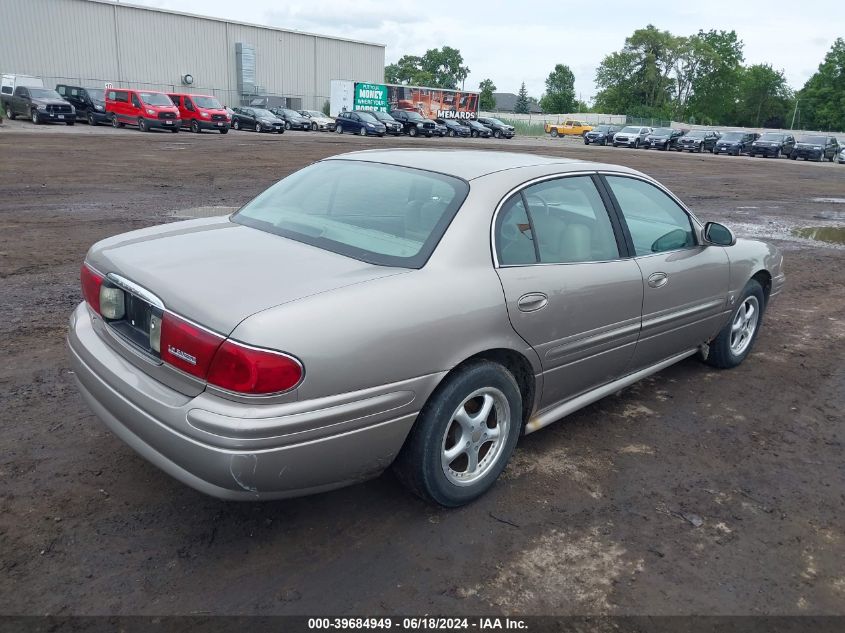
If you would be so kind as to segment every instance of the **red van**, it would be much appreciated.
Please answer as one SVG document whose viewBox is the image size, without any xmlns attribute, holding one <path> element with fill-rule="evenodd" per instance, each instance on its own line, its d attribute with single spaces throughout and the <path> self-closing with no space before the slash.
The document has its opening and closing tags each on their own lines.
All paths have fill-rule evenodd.
<svg viewBox="0 0 845 633">
<path fill-rule="evenodd" d="M 199 133 L 204 129 L 217 130 L 222 134 L 227 134 L 231 124 L 231 119 L 223 105 L 213 96 L 193 94 L 168 94 L 171 100 L 179 110 L 182 127 L 188 127 L 193 133 Z"/>
<path fill-rule="evenodd" d="M 153 91 L 129 89 L 111 89 L 106 92 L 106 111 L 114 127 L 123 127 L 127 125 L 137 125 L 140 130 L 146 132 L 154 128 L 168 129 L 173 133 L 179 132 L 181 121 L 179 117 L 179 111 L 170 99 L 165 93 Z"/>
</svg>

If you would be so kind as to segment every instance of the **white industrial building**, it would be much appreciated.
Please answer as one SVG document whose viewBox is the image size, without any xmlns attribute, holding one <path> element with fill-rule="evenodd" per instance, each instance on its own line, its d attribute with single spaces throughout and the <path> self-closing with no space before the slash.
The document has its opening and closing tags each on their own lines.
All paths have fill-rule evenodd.
<svg viewBox="0 0 845 633">
<path fill-rule="evenodd" d="M 292 108 L 320 109 L 328 98 L 332 78 L 383 83 L 385 52 L 384 45 L 237 22 L 105 0 L 0 0 L 0 72 L 40 76 L 49 88 L 60 82 L 98 88 L 108 82 L 117 87 L 134 87 L 168 91 L 212 94 L 228 105 L 247 104 L 258 98 L 273 96 L 275 105 L 284 97 Z"/>
</svg>

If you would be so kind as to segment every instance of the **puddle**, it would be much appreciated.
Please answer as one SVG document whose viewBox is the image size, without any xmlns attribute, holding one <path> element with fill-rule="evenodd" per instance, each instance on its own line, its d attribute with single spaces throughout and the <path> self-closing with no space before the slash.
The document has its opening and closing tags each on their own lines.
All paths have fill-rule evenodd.
<svg viewBox="0 0 845 633">
<path fill-rule="evenodd" d="M 170 215 L 175 218 L 188 219 L 219 217 L 229 215 L 238 209 L 238 207 L 222 206 L 201 206 L 171 211 Z"/>
<path fill-rule="evenodd" d="M 819 198 L 812 198 L 813 202 L 831 203 L 838 204 L 845 204 L 845 198 L 828 198 L 823 197 Z"/>
<path fill-rule="evenodd" d="M 831 243 L 845 245 L 845 227 L 803 227 L 793 229 L 791 232 L 793 236 Z"/>
<path fill-rule="evenodd" d="M 845 221 L 845 211 L 829 210 L 825 210 L 814 214 L 812 217 L 817 219 L 839 221 Z"/>
</svg>

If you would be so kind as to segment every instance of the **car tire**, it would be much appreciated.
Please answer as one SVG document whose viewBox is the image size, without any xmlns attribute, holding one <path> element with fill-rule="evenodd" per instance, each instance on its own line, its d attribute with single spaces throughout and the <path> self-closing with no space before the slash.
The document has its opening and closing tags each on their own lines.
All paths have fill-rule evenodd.
<svg viewBox="0 0 845 633">
<path fill-rule="evenodd" d="M 479 134 L 477 130 L 472 130 L 471 133 L 471 138 L 477 138 Z"/>
<path fill-rule="evenodd" d="M 201 133 L 201 132 L 198 121 L 194 120 L 192 120 L 190 124 L 190 131 L 193 133 L 197 134 Z"/>
<path fill-rule="evenodd" d="M 455 131 L 450 129 L 448 132 L 448 136 L 451 137 L 455 137 L 456 134 Z"/>
<path fill-rule="evenodd" d="M 522 397 L 514 377 L 501 365 L 488 361 L 477 361 L 458 368 L 441 383 L 423 407 L 393 466 L 400 481 L 413 492 L 424 499 L 448 507 L 457 507 L 470 502 L 486 492 L 501 474 L 512 454 L 522 430 Z M 496 439 L 487 439 L 487 434 L 498 429 Z M 481 417 L 484 409 L 488 411 L 486 417 Z"/>
<path fill-rule="evenodd" d="M 550 132 L 550 136 L 553 138 L 557 138 L 559 135 L 559 133 L 557 129 L 553 128 Z"/>
<path fill-rule="evenodd" d="M 313 122 L 312 122 L 311 126 L 311 130 L 315 132 L 318 131 L 318 127 L 317 123 Z"/>
<path fill-rule="evenodd" d="M 774 156 L 775 159 L 779 159 L 781 156 L 781 150 L 782 149 L 778 148 L 775 153 Z"/>
<path fill-rule="evenodd" d="M 413 126 L 409 128 L 408 133 L 410 137 L 416 137 L 418 133 L 417 128 Z"/>
<path fill-rule="evenodd" d="M 499 130 L 495 130 L 494 133 L 494 137 L 497 139 L 501 139 L 502 135 L 502 132 Z"/>
<path fill-rule="evenodd" d="M 220 134 L 223 135 L 227 134 L 229 130 L 227 130 L 229 129 L 224 127 L 219 129 Z"/>
<path fill-rule="evenodd" d="M 11 120 L 14 120 L 16 116 L 11 107 L 7 104 L 5 111 L 6 113 L 6 117 Z"/>
<path fill-rule="evenodd" d="M 591 144 L 590 143 L 589 138 L 588 140 L 585 136 L 584 140 L 584 144 L 587 145 Z"/>
<path fill-rule="evenodd" d="M 86 119 L 88 124 L 92 127 L 97 125 L 97 122 L 93 114 L 94 113 L 89 112 L 87 115 Z"/>
<path fill-rule="evenodd" d="M 137 122 L 139 130 L 142 132 L 148 132 L 150 131 L 149 127 L 146 122 L 146 120 L 142 117 L 140 117 Z"/>
<path fill-rule="evenodd" d="M 291 129 L 291 126 L 290 122 L 286 121 L 284 125 L 286 131 Z"/>
<path fill-rule="evenodd" d="M 30 118 L 33 124 L 38 125 L 41 123 L 36 110 L 32 110 Z"/>
<path fill-rule="evenodd" d="M 238 120 L 237 119 L 232 122 L 232 128 L 236 130 L 240 130 L 240 124 Z"/>
<path fill-rule="evenodd" d="M 256 123 L 254 128 L 255 132 L 260 133 L 261 131 L 261 127 L 260 123 Z"/>
<path fill-rule="evenodd" d="M 618 148 L 618 144 L 614 142 L 613 145 L 614 148 Z"/>
<path fill-rule="evenodd" d="M 112 122 L 112 126 L 115 128 L 122 128 L 126 125 L 125 124 L 119 121 L 117 115 L 113 115 L 111 120 Z"/>
<path fill-rule="evenodd" d="M 343 129 L 341 125 L 337 125 L 335 129 L 335 131 L 337 134 L 341 134 L 343 133 Z"/>
<path fill-rule="evenodd" d="M 171 133 L 179 133 L 180 131 L 180 130 L 177 126 L 176 128 L 172 128 L 170 129 Z"/>
<path fill-rule="evenodd" d="M 66 126 L 71 126 L 75 125 L 75 121 L 66 121 Z"/>
<path fill-rule="evenodd" d="M 714 340 L 710 344 L 707 363 L 715 367 L 723 369 L 736 367 L 747 357 L 753 347 L 754 343 L 763 323 L 763 313 L 765 309 L 765 297 L 762 287 L 756 280 L 752 279 L 746 285 L 735 309 L 731 314 L 730 319 Z"/>
<path fill-rule="evenodd" d="M 367 134 L 366 128 L 362 127 L 359 130 L 359 135 L 364 137 L 368 135 Z"/>
</svg>

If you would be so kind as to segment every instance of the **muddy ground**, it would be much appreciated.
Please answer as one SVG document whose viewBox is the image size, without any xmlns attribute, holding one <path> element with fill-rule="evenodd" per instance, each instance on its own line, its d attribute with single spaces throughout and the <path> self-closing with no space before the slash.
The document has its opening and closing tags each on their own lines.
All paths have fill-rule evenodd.
<svg viewBox="0 0 845 633">
<path fill-rule="evenodd" d="M 845 614 L 845 473 L 843 466 L 845 387 L 845 249 L 789 236 L 793 227 L 845 225 L 845 204 L 813 198 L 845 198 L 845 166 L 586 147 L 573 140 L 455 141 L 359 138 L 326 134 L 149 134 L 100 128 L 50 128 L 9 121 L 0 129 L 0 614 L 390 614 L 388 613 Z M 266 503 L 227 503 L 210 498 L 179 484 L 134 454 L 91 415 L 73 386 L 63 345 L 68 315 L 80 298 L 77 270 L 90 243 L 110 235 L 171 220 L 171 211 L 206 205 L 237 207 L 285 174 L 320 157 L 356 148 L 451 145 L 558 154 L 630 165 L 658 178 L 686 200 L 702 218 L 729 221 L 741 234 L 765 235 L 785 250 L 788 289 L 771 308 L 752 356 L 734 371 L 716 371 L 692 358 L 523 440 L 502 480 L 482 500 L 456 511 L 429 506 L 405 492 L 390 473 L 359 486 L 308 498 Z"/>
</svg>

